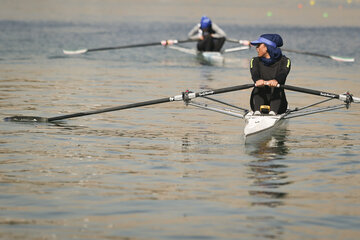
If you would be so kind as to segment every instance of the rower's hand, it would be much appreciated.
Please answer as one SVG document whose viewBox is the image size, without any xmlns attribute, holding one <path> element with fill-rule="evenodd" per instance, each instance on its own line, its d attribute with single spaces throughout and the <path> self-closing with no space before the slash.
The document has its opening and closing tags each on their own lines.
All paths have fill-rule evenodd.
<svg viewBox="0 0 360 240">
<path fill-rule="evenodd" d="M 239 40 L 239 44 L 241 44 L 245 46 L 250 46 L 250 41 L 246 40 Z"/>
<path fill-rule="evenodd" d="M 162 40 L 161 43 L 162 47 L 163 46 L 173 45 L 175 42 L 175 40 Z"/>
<path fill-rule="evenodd" d="M 258 79 L 255 83 L 255 87 L 261 87 L 265 86 L 265 81 L 261 79 L 259 81 Z"/>
<path fill-rule="evenodd" d="M 200 28 L 198 31 L 198 40 L 204 40 L 203 32 Z"/>
<path fill-rule="evenodd" d="M 266 85 L 270 87 L 277 87 L 278 85 L 278 81 L 274 79 L 272 80 L 266 81 L 265 84 Z"/>
</svg>

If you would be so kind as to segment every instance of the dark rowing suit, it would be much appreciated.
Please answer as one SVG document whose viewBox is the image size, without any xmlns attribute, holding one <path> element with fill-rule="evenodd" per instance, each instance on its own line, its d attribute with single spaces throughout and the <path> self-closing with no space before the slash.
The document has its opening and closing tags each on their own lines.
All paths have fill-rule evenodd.
<svg viewBox="0 0 360 240">
<path fill-rule="evenodd" d="M 254 83 L 258 80 L 262 79 L 266 81 L 274 79 L 278 81 L 279 84 L 285 84 L 286 79 L 291 67 L 291 63 L 290 59 L 283 55 L 280 60 L 268 66 L 267 66 L 261 61 L 259 57 L 255 57 L 251 60 L 250 67 L 251 76 Z M 254 88 L 251 94 L 250 103 L 251 109 L 254 111 L 260 111 L 260 105 L 270 105 L 270 111 L 274 111 L 276 114 L 280 114 L 286 112 L 288 103 L 287 102 L 285 94 L 284 89 L 280 88 L 273 88 L 265 86 L 266 87 L 254 87 Z"/>
<path fill-rule="evenodd" d="M 212 51 L 219 52 L 225 42 L 226 38 L 224 37 L 216 38 L 212 37 L 212 33 L 213 34 L 216 32 L 211 29 L 205 29 L 207 30 L 203 31 L 203 35 L 204 39 L 198 41 L 197 46 L 198 51 L 202 51 L 200 52 L 207 51 Z"/>
<path fill-rule="evenodd" d="M 205 51 L 215 51 L 219 52 L 224 44 L 226 39 L 226 34 L 223 29 L 220 28 L 217 24 L 213 23 L 212 22 L 212 27 L 209 29 L 200 30 L 200 24 L 196 24 L 193 28 L 188 34 L 188 39 L 198 40 L 197 44 L 197 50 L 202 52 Z M 199 37 L 199 32 L 202 32 L 202 34 L 204 38 L 203 40 L 199 40 L 198 39 Z"/>
</svg>

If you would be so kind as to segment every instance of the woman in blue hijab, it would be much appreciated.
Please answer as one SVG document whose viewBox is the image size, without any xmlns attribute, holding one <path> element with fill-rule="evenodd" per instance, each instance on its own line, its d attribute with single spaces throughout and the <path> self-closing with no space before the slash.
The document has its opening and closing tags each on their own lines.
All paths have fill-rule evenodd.
<svg viewBox="0 0 360 240">
<path fill-rule="evenodd" d="M 290 71 L 291 65 L 290 59 L 283 55 L 280 48 L 283 44 L 283 41 L 280 35 L 276 34 L 263 34 L 256 40 L 249 43 L 257 48 L 256 49 L 259 56 L 252 58 L 250 65 L 250 72 L 255 85 L 251 95 L 250 102 L 251 109 L 253 110 L 254 114 L 260 114 L 266 111 L 262 111 L 263 108 L 272 115 L 279 114 L 286 112 L 288 103 L 287 102 L 284 90 L 281 88 L 275 88 L 279 84 L 285 84 L 286 78 Z"/>
</svg>

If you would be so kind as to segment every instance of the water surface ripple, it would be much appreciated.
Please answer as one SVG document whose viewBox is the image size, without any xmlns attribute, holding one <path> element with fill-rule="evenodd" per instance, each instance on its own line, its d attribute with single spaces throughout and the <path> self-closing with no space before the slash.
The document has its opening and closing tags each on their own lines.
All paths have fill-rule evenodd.
<svg viewBox="0 0 360 240">
<path fill-rule="evenodd" d="M 360 233 L 359 187 L 360 179 L 360 106 L 353 105 L 349 109 L 292 119 L 276 131 L 253 142 L 245 142 L 242 135 L 244 124 L 242 120 L 185 106 L 181 101 L 146 107 L 69 119 L 59 123 L 28 123 L 0 122 L 0 238 L 9 239 L 304 239 L 356 239 Z M 193 23 L 189 22 L 175 23 L 170 27 L 165 23 L 134 23 L 121 24 L 72 22 L 0 21 L 0 69 L 0 118 L 21 114 L 26 115 L 50 117 L 82 111 L 87 111 L 176 95 L 188 89 L 195 91 L 247 83 L 251 80 L 247 64 L 256 51 L 228 54 L 224 66 L 205 66 L 191 56 L 160 47 L 101 52 L 69 57 L 62 55 L 61 49 L 109 46 L 158 40 L 179 36 L 179 32 L 186 33 Z M 340 93 L 350 90 L 356 96 L 360 96 L 359 68 L 357 62 L 348 64 L 288 53 L 294 65 L 288 79 L 289 84 Z M 359 36 L 360 28 L 274 27 L 270 30 L 283 35 L 287 47 L 337 55 L 352 56 L 360 60 L 359 43 L 352 40 Z M 232 24 L 224 24 L 223 28 L 236 37 L 254 38 L 270 29 Z M 247 108 L 250 90 L 217 96 L 218 98 Z M 288 97 L 291 106 L 301 106 L 319 100 L 315 97 L 289 92 Z M 139 39 L 139 32 L 148 37 Z M 335 42 L 342 42 L 337 49 Z M 233 46 L 227 42 L 225 47 Z"/>
</svg>

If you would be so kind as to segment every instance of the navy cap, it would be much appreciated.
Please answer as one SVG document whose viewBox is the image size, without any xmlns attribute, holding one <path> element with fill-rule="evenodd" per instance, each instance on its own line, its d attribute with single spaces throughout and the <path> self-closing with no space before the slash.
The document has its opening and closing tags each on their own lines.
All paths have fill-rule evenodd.
<svg viewBox="0 0 360 240">
<path fill-rule="evenodd" d="M 276 44 L 273 42 L 265 38 L 261 37 L 260 36 L 257 40 L 249 42 L 252 44 L 250 45 L 257 45 L 263 43 L 267 45 L 268 45 L 272 46 L 276 48 Z"/>
<path fill-rule="evenodd" d="M 280 47 L 283 45 L 283 41 L 280 35 L 276 34 L 262 34 L 257 40 L 253 41 L 250 42 L 251 45 L 257 45 L 263 43 L 269 46 L 271 46 L 275 48 Z"/>
</svg>

